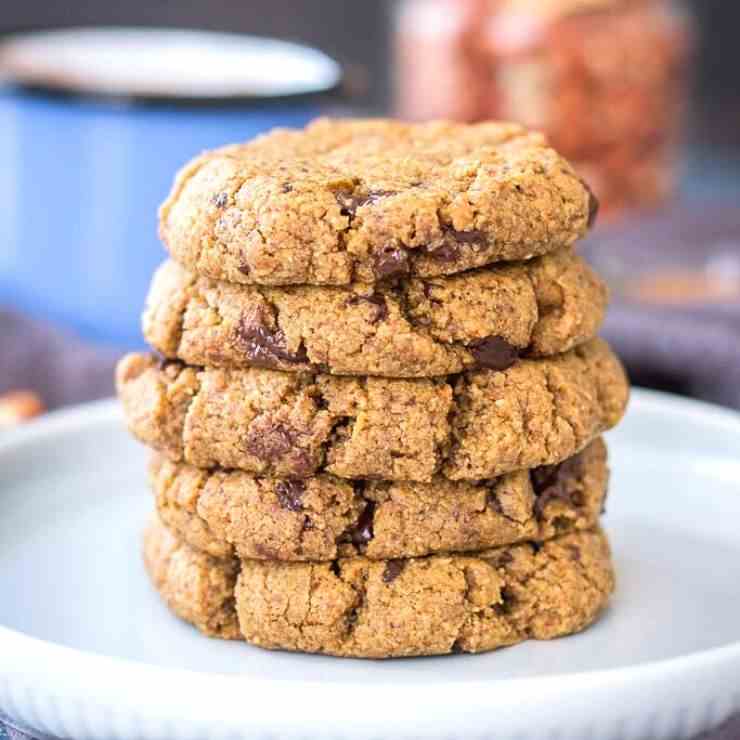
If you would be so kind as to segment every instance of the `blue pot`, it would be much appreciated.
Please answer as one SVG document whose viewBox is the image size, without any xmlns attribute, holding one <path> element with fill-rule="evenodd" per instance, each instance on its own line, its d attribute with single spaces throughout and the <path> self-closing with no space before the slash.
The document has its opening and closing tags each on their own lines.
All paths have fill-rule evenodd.
<svg viewBox="0 0 740 740">
<path fill-rule="evenodd" d="M 99 30 L 31 34 L 0 45 L 0 65 L 9 58 L 14 83 L 0 93 L 0 303 L 10 303 L 33 315 L 66 324 L 91 339 L 132 346 L 140 344 L 139 318 L 152 272 L 165 256 L 157 237 L 157 208 L 169 190 L 175 171 L 200 150 L 247 139 L 276 126 L 300 127 L 322 112 L 322 97 L 338 85 L 341 73 L 332 61 L 309 48 L 248 37 L 168 31 Z M 125 37 L 123 56 L 145 47 L 150 58 L 140 63 L 135 79 L 126 79 L 126 67 L 111 70 L 101 63 L 100 75 L 73 68 L 60 77 L 56 60 L 81 43 L 121 55 L 121 37 Z M 231 80 L 216 79 L 209 89 L 209 72 L 190 85 L 187 70 L 178 79 L 175 53 L 168 69 L 147 85 L 147 65 L 157 67 L 159 50 L 167 52 L 184 36 L 190 46 L 178 52 L 181 59 L 202 57 L 206 67 L 227 50 L 232 68 Z M 232 64 L 241 52 L 248 55 L 251 74 L 259 68 L 257 95 L 254 78 L 241 86 Z M 32 68 L 3 53 L 7 46 L 24 51 L 17 57 L 34 60 Z M 318 60 L 316 79 L 306 78 L 306 69 Z M 304 79 L 292 81 L 289 75 L 292 64 Z"/>
</svg>

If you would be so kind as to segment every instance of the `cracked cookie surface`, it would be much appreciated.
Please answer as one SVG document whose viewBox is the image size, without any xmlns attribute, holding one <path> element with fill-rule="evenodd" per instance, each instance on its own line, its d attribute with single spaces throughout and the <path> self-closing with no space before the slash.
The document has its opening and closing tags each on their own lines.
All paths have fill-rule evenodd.
<svg viewBox="0 0 740 740">
<path fill-rule="evenodd" d="M 239 568 L 238 562 L 231 560 L 218 560 L 194 550 L 177 539 L 155 519 L 144 532 L 142 553 L 146 569 L 153 584 L 170 609 L 182 619 L 193 624 L 201 631 L 210 636 L 226 639 L 240 639 L 241 635 L 234 610 L 234 590 Z"/>
<path fill-rule="evenodd" d="M 506 369 L 522 354 L 533 357 L 562 353 L 595 336 L 603 320 L 608 295 L 603 283 L 581 258 L 566 249 L 528 262 L 509 264 L 449 277 L 408 279 L 392 285 L 354 285 L 348 288 L 307 286 L 280 288 L 237 285 L 200 278 L 171 261 L 162 265 L 154 277 L 143 319 L 144 336 L 163 355 L 197 365 L 234 367 L 252 366 L 297 372 L 317 369 L 334 374 L 404 377 L 429 377 L 447 375 L 473 367 Z"/>
<path fill-rule="evenodd" d="M 583 630 L 597 618 L 607 604 L 615 582 L 608 541 L 599 528 L 558 537 L 539 545 L 524 543 L 467 555 L 438 555 L 422 558 L 379 560 L 352 558 L 323 563 L 294 563 L 251 560 L 235 561 L 208 559 L 213 580 L 220 581 L 240 567 L 233 601 L 225 605 L 226 612 L 238 617 L 241 634 L 249 642 L 260 647 L 355 657 L 381 658 L 489 651 L 531 639 L 551 639 Z M 156 584 L 175 613 L 202 629 L 213 615 L 214 603 L 200 599 L 190 604 L 177 579 L 174 584 L 159 579 Z M 193 576 L 199 579 L 204 556 L 181 544 L 184 572 L 193 558 Z M 171 536 L 160 523 L 149 535 L 171 541 Z M 149 572 L 159 570 L 155 561 Z"/>
<path fill-rule="evenodd" d="M 203 468 L 234 468 L 269 477 L 307 478 L 322 472 L 345 478 L 430 481 L 437 474 L 453 480 L 486 480 L 510 472 L 564 461 L 617 423 L 625 411 L 629 390 L 624 370 L 604 341 L 595 339 L 561 356 L 536 360 L 521 360 L 505 371 L 477 370 L 444 379 L 404 380 L 287 373 L 254 368 L 235 370 L 212 368 L 201 369 L 176 363 L 160 363 L 149 355 L 131 354 L 120 361 L 117 371 L 117 387 L 129 428 L 135 436 L 172 459 Z"/>
<path fill-rule="evenodd" d="M 160 211 L 160 234 L 174 259 L 201 275 L 228 282 L 273 285 L 345 285 L 356 281 L 370 283 L 411 275 L 432 276 L 454 273 L 504 260 L 523 260 L 569 245 L 586 233 L 598 209 L 595 198 L 564 159 L 546 145 L 542 136 L 510 123 L 456 124 L 444 122 L 409 124 L 386 120 L 321 120 L 302 130 L 276 130 L 249 143 L 230 146 L 201 155 L 182 169 Z"/>
<path fill-rule="evenodd" d="M 453 482 L 437 476 L 431 483 L 369 481 L 349 482 L 328 475 L 301 480 L 258 478 L 239 471 L 208 471 L 173 462 L 157 454 L 150 465 L 150 477 L 160 520 L 183 542 L 212 556 L 294 561 L 322 561 L 361 555 L 373 559 L 413 557 L 437 553 L 481 550 L 526 540 L 543 541 L 570 531 L 596 527 L 605 500 L 608 478 L 605 446 L 601 438 L 561 464 L 512 473 L 481 483 Z"/>
</svg>

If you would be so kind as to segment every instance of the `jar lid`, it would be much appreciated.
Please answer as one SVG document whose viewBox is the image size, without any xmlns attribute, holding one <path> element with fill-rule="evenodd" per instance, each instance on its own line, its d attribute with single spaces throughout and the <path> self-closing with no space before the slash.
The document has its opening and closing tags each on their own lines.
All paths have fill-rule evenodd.
<svg viewBox="0 0 740 740">
<path fill-rule="evenodd" d="M 342 80 L 341 68 L 336 61 L 317 49 L 274 39 L 229 33 L 168 29 L 112 28 L 73 28 L 11 35 L 0 43 L 0 77 L 14 85 L 54 92 L 126 99 L 211 102 L 218 101 L 259 100 L 321 94 L 336 89 Z"/>
</svg>

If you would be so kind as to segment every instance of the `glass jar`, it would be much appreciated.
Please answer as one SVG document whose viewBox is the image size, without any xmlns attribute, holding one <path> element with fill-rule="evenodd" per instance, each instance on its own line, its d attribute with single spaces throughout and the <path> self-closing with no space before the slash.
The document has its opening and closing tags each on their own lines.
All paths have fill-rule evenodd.
<svg viewBox="0 0 740 740">
<path fill-rule="evenodd" d="M 465 121 L 492 119 L 514 120 L 546 132 L 552 145 L 572 161 L 600 198 L 603 212 L 614 214 L 625 208 L 661 203 L 672 191 L 675 181 L 677 150 L 681 138 L 687 90 L 687 71 L 692 35 L 688 16 L 669 0 L 404 0 L 397 17 L 397 110 L 401 117 L 418 120 L 442 118 Z"/>
</svg>

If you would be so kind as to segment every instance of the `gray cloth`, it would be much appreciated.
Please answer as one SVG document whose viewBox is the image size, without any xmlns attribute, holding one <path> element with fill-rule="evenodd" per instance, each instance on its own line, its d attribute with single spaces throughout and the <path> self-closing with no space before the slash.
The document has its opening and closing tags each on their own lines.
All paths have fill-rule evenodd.
<svg viewBox="0 0 740 740">
<path fill-rule="evenodd" d="M 91 346 L 62 331 L 30 320 L 16 313 L 0 308 L 0 394 L 14 390 L 31 390 L 37 393 L 48 409 L 109 396 L 113 393 L 113 373 L 115 362 L 120 353 L 111 349 Z"/>
<path fill-rule="evenodd" d="M 614 347 L 626 365 L 634 384 L 675 392 L 740 409 L 740 212 L 735 203 L 698 205 L 679 202 L 671 208 L 619 225 L 598 228 L 585 244 L 583 250 L 587 258 L 608 281 L 612 290 L 612 301 L 602 334 Z M 639 301 L 632 297 L 638 281 L 672 274 L 677 271 L 696 277 L 720 274 L 729 292 L 724 300 L 700 300 L 692 295 L 670 305 L 661 305 L 656 299 Z"/>
</svg>

